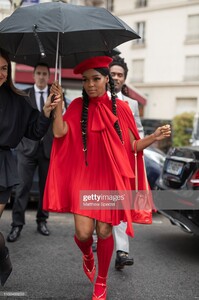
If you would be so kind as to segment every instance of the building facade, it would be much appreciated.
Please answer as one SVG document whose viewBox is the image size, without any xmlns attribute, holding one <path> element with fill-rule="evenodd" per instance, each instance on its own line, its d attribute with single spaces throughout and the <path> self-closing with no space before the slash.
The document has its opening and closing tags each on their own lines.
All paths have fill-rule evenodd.
<svg viewBox="0 0 199 300">
<path fill-rule="evenodd" d="M 128 84 L 137 88 L 147 96 L 148 101 L 144 113 L 144 118 L 163 119 L 172 119 L 174 116 L 183 112 L 199 112 L 199 1 L 195 0 L 123 0 L 124 1 L 114 0 L 114 13 L 122 19 L 137 32 L 142 37 L 139 40 L 126 43 L 118 47 L 128 63 L 129 69 Z"/>
</svg>

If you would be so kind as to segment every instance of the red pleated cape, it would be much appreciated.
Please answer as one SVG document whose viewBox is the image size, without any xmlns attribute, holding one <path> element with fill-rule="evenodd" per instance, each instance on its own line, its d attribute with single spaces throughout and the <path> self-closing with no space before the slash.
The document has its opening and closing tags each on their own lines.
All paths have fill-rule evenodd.
<svg viewBox="0 0 199 300">
<path fill-rule="evenodd" d="M 136 212 L 130 209 L 101 209 L 82 208 L 80 198 L 80 192 L 83 191 L 129 191 L 135 189 L 134 160 L 134 156 L 130 142 L 129 129 L 138 140 L 139 136 L 133 115 L 127 103 L 118 99 L 116 100 L 117 108 L 117 117 L 112 112 L 112 103 L 106 93 L 101 97 L 91 98 L 89 103 L 87 131 L 87 156 L 88 166 L 86 166 L 83 148 L 81 128 L 82 98 L 78 98 L 72 101 L 63 118 L 67 122 L 69 130 L 67 134 L 61 138 L 54 138 L 51 154 L 50 164 L 45 188 L 43 204 L 43 209 L 53 212 L 68 212 L 83 215 L 100 221 L 109 223 L 113 225 L 117 225 L 122 221 L 127 222 L 127 234 L 134 236 L 132 222 L 136 222 L 148 224 L 152 223 L 151 210 Z M 146 190 L 148 187 L 144 178 L 143 153 L 138 153 L 139 190 Z M 114 127 L 114 123 L 118 120 L 121 129 L 124 143 L 122 143 Z"/>
</svg>

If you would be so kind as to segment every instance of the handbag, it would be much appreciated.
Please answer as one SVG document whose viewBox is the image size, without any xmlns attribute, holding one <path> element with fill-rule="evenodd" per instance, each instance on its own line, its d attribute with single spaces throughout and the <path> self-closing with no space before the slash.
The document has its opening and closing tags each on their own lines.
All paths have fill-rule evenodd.
<svg viewBox="0 0 199 300">
<path fill-rule="evenodd" d="M 146 190 L 139 190 L 138 185 L 138 176 L 139 176 L 138 172 L 137 151 L 137 140 L 134 140 L 133 145 L 134 154 L 135 160 L 135 190 L 133 202 L 133 222 L 137 223 L 150 224 L 152 223 L 152 202 L 153 204 L 151 192 L 147 178 L 145 164 L 143 155 L 142 154 L 142 159 L 144 175 L 144 186 L 146 186 Z"/>
</svg>

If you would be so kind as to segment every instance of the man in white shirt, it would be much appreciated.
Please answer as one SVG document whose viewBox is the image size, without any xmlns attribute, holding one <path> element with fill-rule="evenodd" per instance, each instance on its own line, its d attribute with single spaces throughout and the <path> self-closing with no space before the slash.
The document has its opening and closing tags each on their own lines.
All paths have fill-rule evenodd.
<svg viewBox="0 0 199 300">
<path fill-rule="evenodd" d="M 115 90 L 119 99 L 126 101 L 129 105 L 133 113 L 138 130 L 139 134 L 141 138 L 144 136 L 143 127 L 140 119 L 138 106 L 138 102 L 126 96 L 122 93 L 122 89 L 124 86 L 128 71 L 127 65 L 124 60 L 118 55 L 113 57 L 113 61 L 109 65 L 111 75 L 114 80 L 115 84 Z M 119 270 L 123 269 L 127 265 L 133 265 L 134 261 L 133 258 L 129 258 L 129 240 L 127 235 L 125 231 L 127 226 L 125 222 L 121 222 L 118 226 L 114 226 L 115 242 L 116 252 L 115 269 Z"/>
</svg>

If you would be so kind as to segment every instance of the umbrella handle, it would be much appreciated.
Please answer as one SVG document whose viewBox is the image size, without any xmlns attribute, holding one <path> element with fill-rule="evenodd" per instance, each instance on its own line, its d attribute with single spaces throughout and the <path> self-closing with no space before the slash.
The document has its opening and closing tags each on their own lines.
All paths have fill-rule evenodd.
<svg viewBox="0 0 199 300">
<path fill-rule="evenodd" d="M 55 69 L 55 82 L 57 79 L 58 65 L 58 61 L 59 47 L 59 33 L 58 31 L 57 38 L 57 43 L 56 54 Z"/>
</svg>

